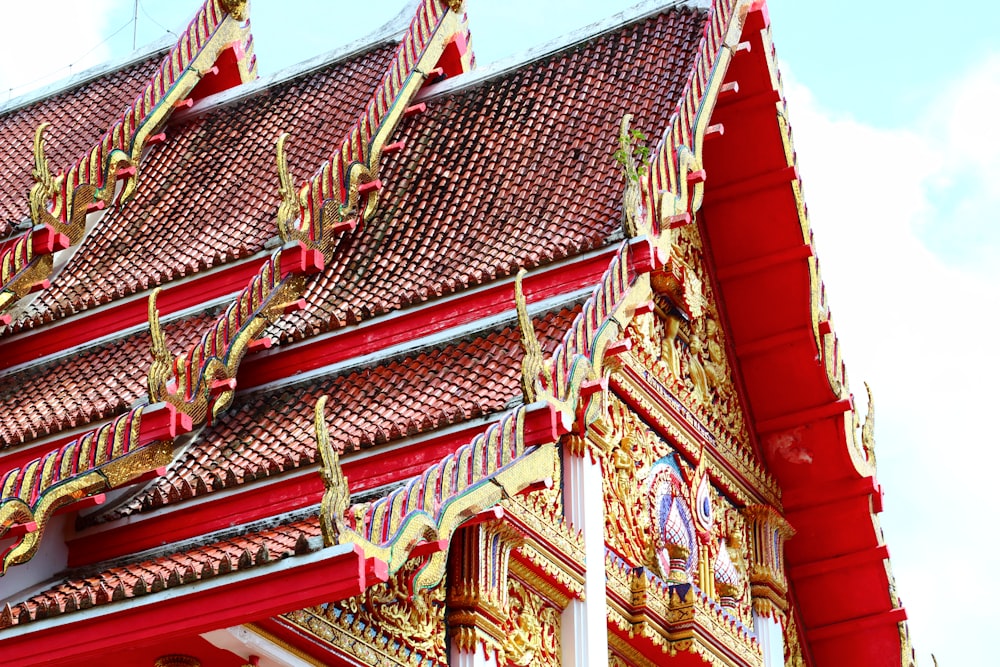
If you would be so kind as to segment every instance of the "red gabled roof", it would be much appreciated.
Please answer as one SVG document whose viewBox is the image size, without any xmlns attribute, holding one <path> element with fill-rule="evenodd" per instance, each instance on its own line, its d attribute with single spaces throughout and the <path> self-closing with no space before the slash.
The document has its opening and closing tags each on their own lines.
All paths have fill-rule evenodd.
<svg viewBox="0 0 1000 667">
<path fill-rule="evenodd" d="M 433 432 L 441 428 L 500 413 L 511 402 L 520 398 L 520 363 L 523 355 L 516 326 L 480 333 L 466 339 L 360 369 L 245 397 L 181 455 L 163 477 L 107 518 L 121 517 L 297 469 L 315 462 L 317 456 L 313 425 L 313 409 L 320 396 L 328 394 L 327 415 L 332 444 L 347 453 Z M 565 309 L 539 318 L 534 324 L 544 350 L 551 352 L 578 311 Z M 375 479 L 353 478 L 352 490 L 359 491 L 390 480 L 383 476 Z M 396 480 L 410 475 L 399 462 Z"/>
<path fill-rule="evenodd" d="M 48 362 L 29 366 L 21 370 L 0 376 L 0 414 L 5 415 L 0 425 L 0 448 L 7 448 L 113 417 L 147 395 L 146 376 L 152 359 L 148 331 L 140 331 Z M 163 325 L 166 335 L 180 349 L 195 342 L 203 329 L 217 317 L 215 309 L 204 313 Z"/>
<path fill-rule="evenodd" d="M 143 163 L 143 186 L 126 206 L 105 216 L 54 284 L 32 304 L 25 316 L 11 326 L 14 333 L 259 252 L 266 241 L 276 236 L 274 218 L 278 203 L 278 182 L 275 166 L 275 141 L 281 132 L 292 133 L 288 154 L 291 171 L 304 176 L 329 155 L 347 125 L 364 107 L 369 94 L 392 56 L 394 44 L 383 45 L 288 82 L 272 86 L 251 97 L 166 127 L 167 142 L 155 149 Z"/>
<path fill-rule="evenodd" d="M 297 339 L 514 274 L 519 266 L 532 267 L 601 246 L 619 227 L 622 179 L 612 155 L 617 146 L 617 127 L 623 113 L 635 113 L 634 126 L 652 132 L 665 125 L 684 84 L 704 22 L 704 13 L 682 7 L 643 20 L 500 76 L 436 97 L 429 88 L 425 112 L 405 122 L 395 138 L 406 143 L 404 152 L 384 157 L 379 210 L 364 232 L 344 239 L 323 275 L 308 287 L 306 309 L 277 323 L 269 334 L 287 339 Z M 662 67 L 633 67 L 654 52 Z"/>
<path fill-rule="evenodd" d="M 0 108 L 0 142 L 4 147 L 0 160 L 0 240 L 11 234 L 14 225 L 28 218 L 28 193 L 32 184 L 33 154 L 33 140 L 36 128 L 44 121 L 52 124 L 46 136 L 46 154 L 53 166 L 69 164 L 90 148 L 133 100 L 134 96 L 157 70 L 162 54 L 158 52 L 102 76 L 35 102 L 6 111 Z"/>
</svg>

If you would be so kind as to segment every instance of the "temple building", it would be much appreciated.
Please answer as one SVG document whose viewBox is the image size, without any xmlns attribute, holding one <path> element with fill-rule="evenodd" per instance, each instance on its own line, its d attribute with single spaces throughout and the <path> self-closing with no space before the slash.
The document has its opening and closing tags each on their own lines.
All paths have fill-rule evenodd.
<svg viewBox="0 0 1000 667">
<path fill-rule="evenodd" d="M 813 246 L 764 0 L 654 0 L 502 64 L 475 66 L 476 0 L 417 0 L 371 37 L 271 77 L 258 78 L 248 5 L 236 0 L 206 0 L 176 43 L 157 46 L 0 109 L 5 151 L 0 179 L 0 664 L 21 666 L 302 667 L 311 665 L 909 667 L 915 663 L 879 523 L 872 400 L 859 415 L 839 351 Z"/>
</svg>

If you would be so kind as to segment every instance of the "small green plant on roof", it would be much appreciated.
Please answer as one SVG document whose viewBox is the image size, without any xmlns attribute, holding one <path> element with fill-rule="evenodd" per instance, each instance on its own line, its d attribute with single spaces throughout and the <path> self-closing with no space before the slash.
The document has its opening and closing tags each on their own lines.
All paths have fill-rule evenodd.
<svg viewBox="0 0 1000 667">
<path fill-rule="evenodd" d="M 621 121 L 619 136 L 619 148 L 613 153 L 613 157 L 622 169 L 626 181 L 623 196 L 622 225 L 625 235 L 631 238 L 639 235 L 639 222 L 642 218 L 641 203 L 641 194 L 639 182 L 646 174 L 651 152 L 650 148 L 643 144 L 647 138 L 642 131 L 630 128 L 632 114 L 625 114 Z"/>
<path fill-rule="evenodd" d="M 637 183 L 639 179 L 645 176 L 652 151 L 649 147 L 637 142 L 646 142 L 647 136 L 641 131 L 629 127 L 632 118 L 632 114 L 626 114 L 622 119 L 619 137 L 619 148 L 613 153 L 613 157 L 622 168 L 623 172 L 628 180 Z"/>
</svg>

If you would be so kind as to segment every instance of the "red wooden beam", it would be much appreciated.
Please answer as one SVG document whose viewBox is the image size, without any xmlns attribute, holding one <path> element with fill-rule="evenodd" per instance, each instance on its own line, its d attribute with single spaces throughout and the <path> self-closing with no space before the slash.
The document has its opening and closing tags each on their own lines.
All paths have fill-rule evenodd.
<svg viewBox="0 0 1000 667">
<path fill-rule="evenodd" d="M 830 403 L 793 412 L 769 419 L 760 421 L 756 424 L 758 433 L 767 433 L 784 430 L 805 424 L 811 423 L 825 419 L 838 416 L 853 409 L 850 399 L 841 399 Z"/>
<path fill-rule="evenodd" d="M 384 562 L 368 559 L 358 545 L 349 544 L 324 549 L 302 556 L 294 556 L 239 571 L 133 598 L 115 604 L 101 605 L 72 613 L 72 623 L 56 618 L 26 624 L 15 632 L 5 631 L 2 642 L 4 663 L 18 666 L 77 664 L 102 664 L 108 652 L 121 647 L 123 629 L 127 629 L 127 643 L 136 647 L 176 637 L 190 636 L 318 604 L 336 601 L 359 594 L 370 586 L 388 579 L 388 568 Z"/>
</svg>

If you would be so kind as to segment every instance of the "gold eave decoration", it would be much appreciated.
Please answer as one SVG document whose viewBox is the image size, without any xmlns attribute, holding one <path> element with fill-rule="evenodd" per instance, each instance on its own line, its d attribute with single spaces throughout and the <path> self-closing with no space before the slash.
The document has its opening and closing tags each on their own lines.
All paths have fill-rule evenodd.
<svg viewBox="0 0 1000 667">
<path fill-rule="evenodd" d="M 248 44 L 250 29 L 236 3 L 219 0 L 207 0 L 177 42 L 165 56 L 158 70 L 130 106 L 87 153 L 57 176 L 52 175 L 44 150 L 44 134 L 50 123 L 43 123 L 35 130 L 33 184 L 29 196 L 29 209 L 33 227 L 0 255 L 0 324 L 10 323 L 12 309 L 30 294 L 46 286 L 57 269 L 54 254 L 61 251 L 58 266 L 64 266 L 89 232 L 112 207 L 120 207 L 133 196 L 137 188 L 143 153 L 177 107 L 187 100 L 204 77 L 210 74 L 221 52 L 234 43 Z M 256 66 L 252 53 L 244 51 L 238 64 L 243 82 L 256 77 Z"/>
<path fill-rule="evenodd" d="M 746 627 L 692 584 L 668 584 L 645 568 L 630 566 L 609 552 L 605 560 L 607 571 L 609 644 L 613 649 L 639 664 L 657 665 L 666 663 L 684 665 L 710 665 L 714 667 L 755 667 L 763 663 L 763 655 L 751 628 Z"/>
<path fill-rule="evenodd" d="M 393 575 L 405 565 L 418 544 L 448 540 L 465 521 L 553 477 L 558 459 L 555 433 L 551 431 L 552 417 L 548 406 L 537 404 L 513 410 L 472 441 L 387 496 L 366 505 L 343 508 L 344 489 L 338 489 L 337 484 L 346 484 L 337 457 L 324 454 L 322 473 L 327 490 L 320 508 L 320 521 L 327 545 L 351 543 L 359 545 L 367 556 L 387 563 L 389 574 Z M 444 577 L 447 555 L 447 550 L 433 552 L 411 581 L 414 590 L 433 587 Z M 320 443 L 329 442 L 329 433 L 319 405 L 316 419 L 317 437 Z"/>
</svg>

